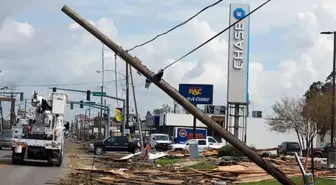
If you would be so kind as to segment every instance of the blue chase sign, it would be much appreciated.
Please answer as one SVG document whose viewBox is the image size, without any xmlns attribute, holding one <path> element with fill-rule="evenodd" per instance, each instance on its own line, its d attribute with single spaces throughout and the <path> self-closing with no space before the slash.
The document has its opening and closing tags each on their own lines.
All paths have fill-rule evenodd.
<svg viewBox="0 0 336 185">
<path fill-rule="evenodd" d="M 213 104 L 213 85 L 199 84 L 179 84 L 179 93 L 183 96 L 189 101 L 194 104 Z"/>
</svg>

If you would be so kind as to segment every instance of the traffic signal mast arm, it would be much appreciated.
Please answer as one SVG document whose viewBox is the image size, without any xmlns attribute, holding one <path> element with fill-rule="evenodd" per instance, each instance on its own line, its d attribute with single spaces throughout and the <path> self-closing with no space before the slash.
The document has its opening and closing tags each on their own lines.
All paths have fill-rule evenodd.
<svg viewBox="0 0 336 185">
<path fill-rule="evenodd" d="M 95 105 L 86 102 L 80 101 L 67 101 L 67 104 L 78 104 L 87 106 L 99 109 L 103 108 L 104 109 L 107 111 L 107 121 L 106 128 L 105 133 L 106 131 L 106 137 L 109 137 L 110 135 L 110 110 L 109 106 L 105 105 L 97 104 L 93 104 Z M 102 114 L 101 116 L 103 116 Z"/>
<path fill-rule="evenodd" d="M 162 70 L 157 74 L 151 71 L 138 60 L 131 56 L 130 54 L 115 43 L 81 16 L 69 8 L 68 6 L 64 5 L 62 11 L 107 46 L 112 50 L 120 57 L 133 67 L 139 72 L 149 79 L 172 98 L 203 123 L 209 128 L 215 131 L 223 138 L 239 150 L 246 156 L 254 162 L 268 173 L 277 179 L 281 184 L 288 185 L 294 185 L 296 184 L 277 168 L 268 162 L 262 159 L 262 157 L 255 151 L 250 148 L 233 135 L 233 134 L 226 130 L 215 122 L 208 116 L 201 111 L 192 104 L 185 98 L 173 87 L 169 84 L 160 78 L 164 75 Z"/>
</svg>

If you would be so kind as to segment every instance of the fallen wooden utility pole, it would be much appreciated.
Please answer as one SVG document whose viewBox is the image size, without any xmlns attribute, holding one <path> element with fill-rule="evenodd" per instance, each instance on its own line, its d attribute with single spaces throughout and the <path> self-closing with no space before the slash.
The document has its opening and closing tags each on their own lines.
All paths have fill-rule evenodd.
<svg viewBox="0 0 336 185">
<path fill-rule="evenodd" d="M 288 178 L 285 174 L 271 164 L 263 160 L 259 154 L 250 148 L 229 132 L 212 120 L 212 119 L 197 108 L 186 99 L 174 88 L 145 66 L 142 63 L 139 59 L 133 57 L 126 51 L 119 46 L 110 39 L 86 20 L 66 5 L 63 5 L 62 11 L 89 32 L 102 42 L 112 50 L 120 57 L 133 67 L 139 72 L 149 79 L 188 111 L 204 124 L 211 129 L 214 130 L 223 138 L 233 146 L 235 147 L 268 173 L 277 179 L 281 184 L 288 185 L 295 185 L 295 183 Z"/>
</svg>

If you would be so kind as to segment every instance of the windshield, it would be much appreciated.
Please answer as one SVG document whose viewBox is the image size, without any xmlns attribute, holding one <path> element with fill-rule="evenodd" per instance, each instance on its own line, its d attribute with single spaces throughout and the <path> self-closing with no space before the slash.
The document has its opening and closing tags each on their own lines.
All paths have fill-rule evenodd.
<svg viewBox="0 0 336 185">
<path fill-rule="evenodd" d="M 329 145 L 326 143 L 324 144 L 323 145 L 322 143 L 321 148 L 324 149 Z"/>
<path fill-rule="evenodd" d="M 0 137 L 12 138 L 13 132 L 11 131 L 1 131 L 0 133 Z"/>
<path fill-rule="evenodd" d="M 169 139 L 170 138 L 166 135 L 156 135 L 155 138 L 156 141 L 160 140 L 161 141 L 168 141 Z"/>
</svg>

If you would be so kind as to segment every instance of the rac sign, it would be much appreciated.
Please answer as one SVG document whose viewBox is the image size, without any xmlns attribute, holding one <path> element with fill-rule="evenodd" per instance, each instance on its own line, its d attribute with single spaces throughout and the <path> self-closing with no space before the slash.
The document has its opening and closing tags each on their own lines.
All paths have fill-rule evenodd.
<svg viewBox="0 0 336 185">
<path fill-rule="evenodd" d="M 202 94 L 202 89 L 200 88 L 190 88 L 189 90 L 189 94 L 192 94 L 193 96 L 197 96 Z"/>
</svg>

